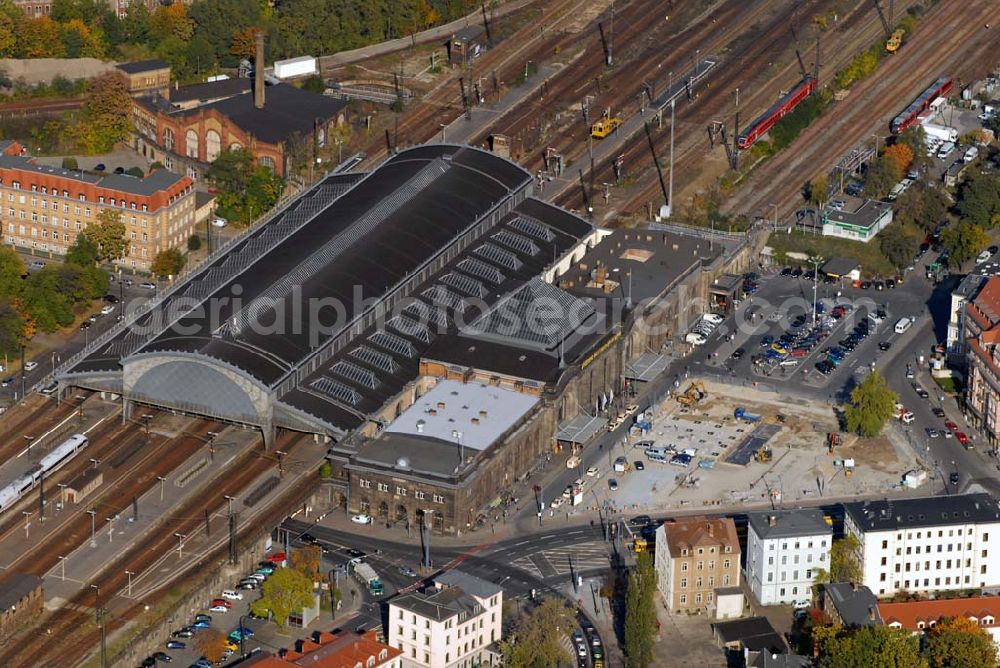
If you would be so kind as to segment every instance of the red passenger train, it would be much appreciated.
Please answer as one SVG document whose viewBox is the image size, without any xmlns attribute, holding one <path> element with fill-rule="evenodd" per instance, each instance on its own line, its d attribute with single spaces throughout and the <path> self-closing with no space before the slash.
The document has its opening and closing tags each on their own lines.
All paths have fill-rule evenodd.
<svg viewBox="0 0 1000 668">
<path fill-rule="evenodd" d="M 816 89 L 816 80 L 808 75 L 766 111 L 752 122 L 738 137 L 738 148 L 747 150 L 779 120 L 790 112 Z"/>
<path fill-rule="evenodd" d="M 901 113 L 891 122 L 890 130 L 897 135 L 916 122 L 919 114 L 925 111 L 936 98 L 945 96 L 951 89 L 953 85 L 952 77 L 941 77 L 923 92 Z"/>
</svg>

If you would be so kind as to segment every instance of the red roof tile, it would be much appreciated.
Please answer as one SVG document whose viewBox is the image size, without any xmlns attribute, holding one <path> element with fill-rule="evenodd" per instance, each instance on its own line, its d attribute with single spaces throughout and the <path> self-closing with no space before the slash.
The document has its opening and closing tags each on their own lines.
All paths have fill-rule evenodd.
<svg viewBox="0 0 1000 668">
<path fill-rule="evenodd" d="M 991 596 L 956 599 L 945 599 L 899 603 L 881 603 L 877 606 L 885 625 L 898 624 L 913 631 L 921 630 L 944 618 L 973 617 L 980 626 L 997 626 L 1000 618 L 1000 597 Z M 982 620 L 987 617 L 993 618 L 991 624 L 983 624 Z"/>
</svg>

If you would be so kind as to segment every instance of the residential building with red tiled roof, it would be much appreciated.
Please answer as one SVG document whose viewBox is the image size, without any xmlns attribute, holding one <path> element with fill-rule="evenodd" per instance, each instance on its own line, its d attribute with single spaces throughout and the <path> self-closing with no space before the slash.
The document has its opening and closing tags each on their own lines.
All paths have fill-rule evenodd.
<svg viewBox="0 0 1000 668">
<path fill-rule="evenodd" d="M 670 611 L 701 611 L 716 608 L 716 589 L 739 585 L 740 547 L 734 523 L 731 518 L 706 518 L 702 517 L 664 523 L 656 531 L 655 567 L 658 574 L 658 586 Z"/>
<path fill-rule="evenodd" d="M 275 655 L 265 651 L 256 655 L 243 664 L 257 668 L 283 668 L 298 667 L 321 668 L 402 668 L 401 651 L 383 643 L 378 640 L 375 629 L 359 633 L 337 629 L 331 632 L 315 632 L 311 639 L 301 639 L 296 642 L 294 649 L 284 648 Z"/>
<path fill-rule="evenodd" d="M 880 603 L 878 607 L 885 625 L 895 628 L 903 628 L 919 633 L 926 631 L 943 619 L 963 617 L 971 621 L 990 634 L 995 643 L 1000 644 L 1000 597 L 992 596 L 980 596 L 970 598 L 944 599 L 895 603 Z"/>
<path fill-rule="evenodd" d="M 971 422 L 985 433 L 990 443 L 996 446 L 1000 432 L 1000 346 L 1000 277 L 994 276 L 985 282 L 977 295 L 966 304 L 963 325 L 963 338 L 965 342 L 967 375 L 966 390 L 967 413 Z"/>
</svg>

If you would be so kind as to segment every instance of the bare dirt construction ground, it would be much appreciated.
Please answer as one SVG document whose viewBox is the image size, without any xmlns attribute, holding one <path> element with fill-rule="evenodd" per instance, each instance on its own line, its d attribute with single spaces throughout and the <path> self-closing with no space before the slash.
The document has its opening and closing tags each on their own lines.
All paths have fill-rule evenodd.
<svg viewBox="0 0 1000 668">
<path fill-rule="evenodd" d="M 620 444 L 608 455 L 608 469 L 613 457 L 625 456 L 631 465 L 627 472 L 608 471 L 605 475 L 616 478 L 620 488 L 613 493 L 603 481 L 592 484 L 596 497 L 610 506 L 628 512 L 665 512 L 682 508 L 698 509 L 712 506 L 790 504 L 812 499 L 841 498 L 901 492 L 901 475 L 917 466 L 914 454 L 885 437 L 861 439 L 841 433 L 842 443 L 831 455 L 827 448 L 827 434 L 839 427 L 832 405 L 820 402 L 758 391 L 752 388 L 707 382 L 708 397 L 689 410 L 671 398 L 659 405 L 651 432 Z M 775 433 L 766 443 L 772 454 L 770 461 L 754 461 L 741 465 L 726 461 L 757 428 L 768 429 Z M 653 440 L 653 446 L 695 450 L 693 461 L 686 467 L 649 461 L 636 442 Z M 733 417 L 736 406 L 764 417 L 760 423 L 750 423 Z M 855 464 L 849 476 L 842 462 L 852 458 Z M 644 470 L 636 470 L 635 461 L 643 461 Z"/>
</svg>

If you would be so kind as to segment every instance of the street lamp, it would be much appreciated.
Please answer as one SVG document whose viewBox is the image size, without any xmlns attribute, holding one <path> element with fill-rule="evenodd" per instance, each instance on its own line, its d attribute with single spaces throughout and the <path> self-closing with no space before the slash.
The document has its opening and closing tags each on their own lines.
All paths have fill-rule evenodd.
<svg viewBox="0 0 1000 668">
<path fill-rule="evenodd" d="M 442 123 L 440 123 L 441 130 L 442 134 L 442 143 L 446 143 L 446 124 Z"/>
<path fill-rule="evenodd" d="M 90 515 L 92 520 L 92 535 L 91 539 L 90 544 L 92 548 L 96 547 L 96 533 L 95 535 L 96 527 L 96 520 L 95 520 L 97 512 L 96 510 L 87 510 L 86 513 Z"/>
<path fill-rule="evenodd" d="M 132 577 L 135 573 L 126 569 L 126 573 L 128 577 L 127 594 L 131 599 L 132 593 Z"/>
<path fill-rule="evenodd" d="M 210 459 L 214 462 L 214 440 L 218 435 L 215 431 L 210 431 L 205 434 L 209 438 L 208 443 L 210 454 Z"/>
<path fill-rule="evenodd" d="M 164 496 L 164 485 L 166 478 L 162 476 L 157 476 L 156 478 L 159 483 L 160 500 L 162 503 Z"/>
<path fill-rule="evenodd" d="M 21 511 L 25 518 L 25 526 L 26 540 L 29 536 L 29 531 L 30 523 L 28 518 L 31 516 L 32 512 L 30 511 Z"/>
<path fill-rule="evenodd" d="M 233 501 L 235 500 L 235 497 L 228 495 L 224 495 L 224 499 L 228 501 L 228 516 L 232 516 L 233 513 L 232 508 Z"/>
<path fill-rule="evenodd" d="M 283 458 L 287 453 L 283 451 L 277 450 L 276 449 L 275 453 L 278 459 L 278 466 L 279 478 L 283 476 Z"/>
<path fill-rule="evenodd" d="M 810 256 L 807 261 L 808 263 L 812 264 L 814 268 L 813 277 L 814 286 L 813 287 L 814 296 L 813 303 L 812 322 L 815 327 L 817 316 L 817 300 L 818 278 L 818 268 L 825 260 L 820 256 Z"/>
<path fill-rule="evenodd" d="M 31 446 L 36 437 L 28 435 L 24 435 L 23 437 L 27 444 L 26 454 L 30 454 Z"/>
<path fill-rule="evenodd" d="M 179 538 L 178 549 L 179 559 L 182 559 L 182 552 L 183 542 L 187 537 L 186 535 L 175 532 L 175 536 Z"/>
</svg>

